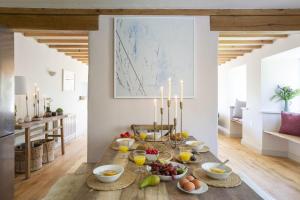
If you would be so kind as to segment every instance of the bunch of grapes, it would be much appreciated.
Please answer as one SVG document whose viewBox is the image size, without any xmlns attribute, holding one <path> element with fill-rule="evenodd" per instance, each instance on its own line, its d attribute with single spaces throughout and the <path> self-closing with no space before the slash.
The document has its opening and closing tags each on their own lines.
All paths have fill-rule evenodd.
<svg viewBox="0 0 300 200">
<path fill-rule="evenodd" d="M 181 174 L 185 171 L 178 166 L 173 166 L 171 163 L 167 164 L 163 164 L 159 162 L 153 162 L 151 165 L 151 170 L 152 174 L 158 175 L 171 176 L 174 178 L 174 176 Z"/>
</svg>

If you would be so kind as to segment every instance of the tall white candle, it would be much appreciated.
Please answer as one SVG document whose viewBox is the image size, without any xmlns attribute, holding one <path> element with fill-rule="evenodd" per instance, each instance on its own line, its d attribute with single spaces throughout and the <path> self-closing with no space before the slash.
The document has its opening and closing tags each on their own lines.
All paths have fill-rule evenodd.
<svg viewBox="0 0 300 200">
<path fill-rule="evenodd" d="M 180 80 L 180 101 L 183 102 L 183 80 Z"/>
<path fill-rule="evenodd" d="M 168 99 L 170 102 L 171 98 L 171 78 L 169 78 L 168 81 Z"/>
<path fill-rule="evenodd" d="M 177 113 L 178 101 L 178 97 L 176 96 L 174 97 L 175 101 L 175 117 L 176 119 L 178 114 Z"/>
<path fill-rule="evenodd" d="M 161 108 L 163 108 L 163 97 L 164 99 L 163 93 L 163 89 L 165 88 L 161 87 L 160 87 L 161 101 Z"/>
<path fill-rule="evenodd" d="M 157 122 L 157 99 L 154 99 L 154 122 Z"/>
</svg>

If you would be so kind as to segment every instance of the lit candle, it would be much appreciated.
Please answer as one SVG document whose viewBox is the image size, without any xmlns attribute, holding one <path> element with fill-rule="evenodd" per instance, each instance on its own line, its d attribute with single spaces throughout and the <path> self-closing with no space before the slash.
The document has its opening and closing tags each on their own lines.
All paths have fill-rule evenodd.
<svg viewBox="0 0 300 200">
<path fill-rule="evenodd" d="M 157 99 L 154 99 L 154 122 L 158 121 L 157 120 Z"/>
<path fill-rule="evenodd" d="M 171 78 L 169 78 L 168 81 L 168 99 L 170 102 L 171 98 Z"/>
<path fill-rule="evenodd" d="M 176 96 L 174 97 L 175 101 L 175 118 L 177 118 L 177 113 L 178 101 L 178 97 Z"/>
<path fill-rule="evenodd" d="M 161 108 L 163 108 L 163 97 L 164 99 L 163 93 L 163 89 L 165 88 L 161 87 L 160 86 L 161 99 Z"/>
<path fill-rule="evenodd" d="M 180 102 L 183 102 L 183 80 L 180 80 Z"/>
</svg>

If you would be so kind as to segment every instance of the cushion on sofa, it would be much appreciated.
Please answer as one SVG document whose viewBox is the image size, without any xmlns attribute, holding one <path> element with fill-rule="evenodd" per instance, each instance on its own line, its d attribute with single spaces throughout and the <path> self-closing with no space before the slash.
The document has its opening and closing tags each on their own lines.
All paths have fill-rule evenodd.
<svg viewBox="0 0 300 200">
<path fill-rule="evenodd" d="M 279 132 L 282 133 L 290 135 L 299 136 L 300 138 L 300 115 L 299 113 L 295 113 L 283 112 L 281 114 L 281 126 Z"/>
<path fill-rule="evenodd" d="M 236 98 L 235 107 L 233 111 L 233 118 L 240 118 L 244 117 L 241 115 L 243 114 L 242 109 L 244 107 L 246 107 L 246 103 L 245 101 L 241 101 L 237 99 Z"/>
</svg>

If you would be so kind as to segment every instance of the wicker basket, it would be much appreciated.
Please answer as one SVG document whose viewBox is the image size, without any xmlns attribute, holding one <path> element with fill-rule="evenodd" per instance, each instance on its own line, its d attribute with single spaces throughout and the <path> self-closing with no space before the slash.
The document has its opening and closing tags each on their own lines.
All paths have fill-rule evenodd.
<svg viewBox="0 0 300 200">
<path fill-rule="evenodd" d="M 42 167 L 42 161 L 43 149 L 43 145 L 39 142 L 41 141 L 32 141 L 31 144 L 32 148 L 31 149 L 31 171 L 35 171 L 41 169 Z M 18 173 L 24 173 L 25 171 L 25 145 L 24 143 L 15 147 L 15 171 Z"/>
<path fill-rule="evenodd" d="M 39 141 L 43 144 L 43 155 L 42 159 L 43 164 L 45 164 L 53 161 L 54 159 L 54 147 L 55 143 L 53 139 L 43 139 Z"/>
</svg>

